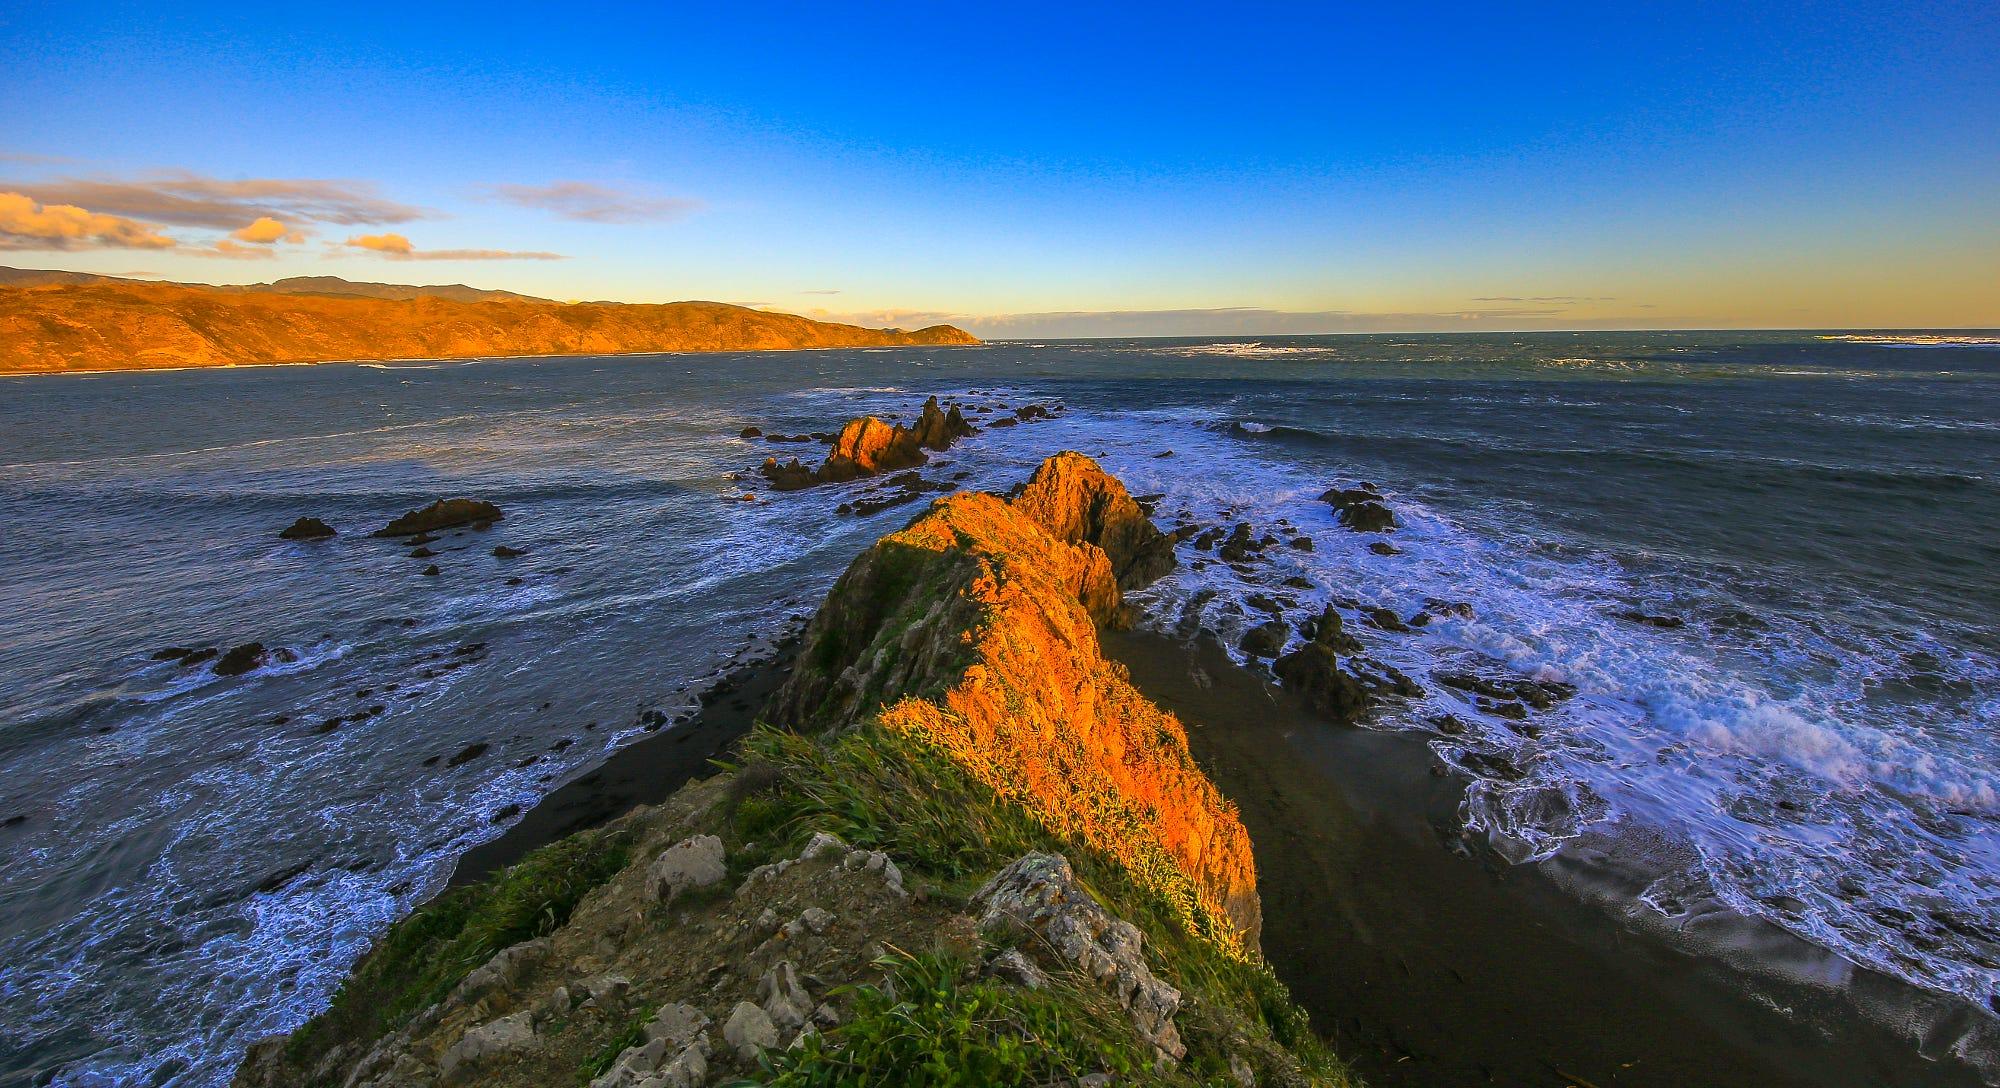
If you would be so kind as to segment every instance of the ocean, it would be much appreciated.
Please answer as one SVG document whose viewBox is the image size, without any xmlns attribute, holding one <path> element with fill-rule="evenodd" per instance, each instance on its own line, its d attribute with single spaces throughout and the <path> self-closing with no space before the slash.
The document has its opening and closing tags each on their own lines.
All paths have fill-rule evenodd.
<svg viewBox="0 0 2000 1088">
<path fill-rule="evenodd" d="M 1416 733 L 1470 781 L 1460 825 L 1510 862 L 1533 865 L 1586 831 L 1642 827 L 1659 847 L 1644 907 L 1667 919 L 1716 905 L 1761 918 L 1857 963 L 1990 1011 L 2000 992 L 2000 497 L 2000 334 L 1584 333 L 1014 342 L 977 347 L 275 367 L 6 379 L 0 398 L 0 1085 L 220 1085 L 249 1043 L 312 1016 L 374 935 L 445 881 L 455 860 L 560 783 L 686 712 L 703 684 L 813 607 L 851 557 L 917 507 L 843 516 L 839 488 L 771 495 L 753 472 L 763 457 L 821 450 L 739 434 L 827 431 L 860 412 L 910 418 L 929 394 L 987 410 L 1060 404 L 1053 419 L 983 430 L 932 463 L 967 487 L 1005 489 L 1058 449 L 1084 450 L 1157 506 L 1162 524 L 1296 526 L 1315 546 L 1277 549 L 1259 585 L 1188 543 L 1178 571 L 1135 597 L 1148 628 L 1236 641 L 1265 616 L 1244 599 L 1288 577 L 1294 614 L 1338 601 L 1375 659 L 1410 675 L 1424 694 L 1390 704 L 1370 727 Z M 429 559 L 367 534 L 407 509 L 453 494 L 489 499 L 507 512 L 491 529 L 443 535 Z M 1469 668 L 1563 682 L 1579 694 L 1524 723 L 1432 678 Z M 1387 538 L 1341 529 L 1320 492 L 1365 481 L 1383 491 L 1401 523 Z M 272 648 L 272 664 L 235 678 L 157 658 L 157 650 L 255 643 Z M 1416 615 L 1429 602 L 1464 604 L 1405 634 L 1361 624 L 1363 607 Z M 302 515 L 340 529 L 330 542 L 284 542 L 276 533 Z"/>
</svg>

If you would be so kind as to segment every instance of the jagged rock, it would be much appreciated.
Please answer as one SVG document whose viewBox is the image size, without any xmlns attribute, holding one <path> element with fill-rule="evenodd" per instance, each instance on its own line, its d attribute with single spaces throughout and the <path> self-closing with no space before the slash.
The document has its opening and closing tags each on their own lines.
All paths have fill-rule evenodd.
<svg viewBox="0 0 2000 1088">
<path fill-rule="evenodd" d="M 1283 649 L 1290 636 L 1290 628 L 1282 619 L 1273 619 L 1249 629 L 1240 640 L 1239 648 L 1249 655 L 1266 658 L 1276 657 Z"/>
<path fill-rule="evenodd" d="M 524 1011 L 502 1017 L 469 1030 L 441 1056 L 439 1063 L 440 1076 L 447 1083 L 465 1080 L 475 1067 L 500 1055 L 516 1053 L 536 1044 L 530 1013 Z"/>
<path fill-rule="evenodd" d="M 923 515 L 855 559 L 803 636 L 798 667 L 768 705 L 770 721 L 803 732 L 844 726 L 875 707 L 880 727 L 927 739 L 975 778 L 999 790 L 1035 782 L 1022 803 L 1046 825 L 1108 850 L 1129 850 L 1140 835 L 1164 860 L 1141 879 L 1164 894 L 1187 897 L 1219 933 L 1253 946 L 1261 923 L 1252 856 L 1239 818 L 1193 761 L 1181 722 L 1144 699 L 1121 668 L 1103 656 L 1097 627 L 1118 621 L 1124 602 L 1108 555 L 1089 539 L 1068 544 L 1045 527 L 1052 524 L 1082 534 L 1108 528 L 1085 509 L 1105 496 L 1131 503 L 1122 490 L 1079 482 L 1102 471 L 1080 454 L 1064 454 L 1045 477 L 1078 481 L 1011 502 L 989 493 L 960 493 L 939 500 Z M 1067 494 L 1079 508 L 1046 510 L 1030 518 L 1027 507 Z"/>
<path fill-rule="evenodd" d="M 441 574 L 441 569 L 437 564 L 432 564 L 425 567 L 420 573 L 422 576 L 433 577 Z"/>
<path fill-rule="evenodd" d="M 723 842 L 715 835 L 698 835 L 683 840 L 663 851 L 647 871 L 647 886 L 649 897 L 669 905 L 683 892 L 691 888 L 709 887 L 719 882 L 728 874 Z"/>
<path fill-rule="evenodd" d="M 1225 562 L 1238 563 L 1245 562 L 1263 549 L 1262 543 L 1253 536 L 1252 527 L 1247 523 L 1240 523 L 1234 526 L 1226 540 L 1224 540 L 1218 554 Z"/>
<path fill-rule="evenodd" d="M 852 851 L 842 860 L 840 868 L 848 870 L 859 870 L 879 873 L 886 887 L 897 896 L 907 895 L 900 870 L 886 854 L 880 851 Z"/>
<path fill-rule="evenodd" d="M 723 1029 L 724 1039 L 744 1061 L 752 1061 L 760 1051 L 775 1048 L 778 1044 L 778 1032 L 770 1016 L 759 1006 L 748 1001 L 741 1001 L 734 1007 Z"/>
<path fill-rule="evenodd" d="M 1044 461 L 1012 503 L 1057 539 L 1070 543 L 1088 542 L 1100 548 L 1110 561 L 1121 589 L 1135 589 L 1150 583 L 1174 568 L 1173 540 L 1160 532 L 1120 482 L 1103 471 L 1090 457 L 1067 450 Z"/>
<path fill-rule="evenodd" d="M 1370 606 L 1362 610 L 1370 624 L 1382 630 L 1394 633 L 1408 633 L 1411 629 L 1394 611 L 1385 607 Z"/>
<path fill-rule="evenodd" d="M 642 1029 L 644 1041 L 622 1052 L 607 1072 L 591 1082 L 590 1088 L 697 1088 L 706 1081 L 711 1047 L 706 1033 L 711 1021 L 697 1009 L 686 1004 L 672 1003 L 662 1007 Z"/>
<path fill-rule="evenodd" d="M 806 908 L 797 919 L 798 923 L 811 933 L 822 934 L 837 920 L 835 915 L 831 912 L 815 906 Z"/>
<path fill-rule="evenodd" d="M 1039 990 L 1048 984 L 1048 976 L 1018 949 L 1008 949 L 1000 953 L 987 963 L 983 971 L 984 976 L 1032 990 Z"/>
<path fill-rule="evenodd" d="M 816 475 L 823 482 L 840 482 L 902 468 L 914 467 L 926 463 L 927 457 L 911 432 L 900 425 L 892 426 L 870 416 L 851 420 L 838 435 L 825 463 Z"/>
<path fill-rule="evenodd" d="M 1329 604 L 1316 616 L 1300 625 L 1300 634 L 1308 640 L 1322 644 L 1340 653 L 1357 653 L 1362 649 L 1361 644 L 1345 631 L 1340 613 Z"/>
<path fill-rule="evenodd" d="M 529 554 L 526 550 L 503 545 L 497 545 L 491 550 L 491 555 L 496 558 L 511 558 L 523 556 Z"/>
<path fill-rule="evenodd" d="M 1338 519 L 1340 524 L 1357 532 L 1379 532 L 1394 528 L 1397 523 L 1392 511 L 1382 503 L 1370 502 L 1344 508 L 1340 511 Z"/>
<path fill-rule="evenodd" d="M 936 396 L 928 399 L 912 432 L 913 438 L 921 447 L 936 451 L 945 451 L 958 438 L 970 436 L 975 430 L 965 419 L 959 407 L 955 405 L 947 411 L 941 409 Z"/>
<path fill-rule="evenodd" d="M 1138 1033 L 1161 1054 L 1177 1060 L 1186 1053 L 1173 1018 L 1180 1007 L 1181 993 L 1154 975 L 1143 958 L 1143 936 L 1137 927 L 1105 910 L 1078 881 L 1064 856 L 1035 852 L 1009 863 L 972 897 L 971 907 L 981 912 L 977 923 L 982 934 L 1025 936 L 1110 991 L 1127 1010 Z"/>
<path fill-rule="evenodd" d="M 805 1026 L 815 1004 L 807 990 L 799 981 L 795 965 L 789 960 L 781 961 L 764 974 L 758 984 L 757 995 L 760 1006 L 777 1030 L 781 1038 L 790 1037 Z"/>
<path fill-rule="evenodd" d="M 281 531 L 279 535 L 281 539 L 306 541 L 326 539 L 336 535 L 336 530 L 320 519 L 311 517 L 300 517 L 289 527 Z"/>
<path fill-rule="evenodd" d="M 439 499 L 427 507 L 411 511 L 393 520 L 373 535 L 380 537 L 404 536 L 425 533 L 433 530 L 488 523 L 504 519 L 504 514 L 498 506 L 486 501 L 463 498 Z"/>
<path fill-rule="evenodd" d="M 545 937 L 512 945 L 494 954 L 487 962 L 466 975 L 446 998 L 446 1004 L 451 1007 L 474 1004 L 491 994 L 517 985 L 523 975 L 547 958 L 551 942 Z"/>
<path fill-rule="evenodd" d="M 1297 650 L 1278 658 L 1273 666 L 1274 673 L 1318 712 L 1344 724 L 1356 721 L 1368 710 L 1371 701 L 1368 689 L 1354 676 L 1339 665 L 1338 652 L 1356 652 L 1360 647 L 1344 630 L 1338 613 L 1330 605 L 1302 631 L 1309 640 Z"/>
<path fill-rule="evenodd" d="M 778 491 L 802 490 L 820 482 L 812 470 L 795 457 L 782 463 L 775 457 L 768 457 L 758 471 Z"/>
<path fill-rule="evenodd" d="M 1376 555 L 1391 556 L 1403 554 L 1403 550 L 1385 541 L 1373 541 L 1368 544 L 1368 550 Z"/>
</svg>

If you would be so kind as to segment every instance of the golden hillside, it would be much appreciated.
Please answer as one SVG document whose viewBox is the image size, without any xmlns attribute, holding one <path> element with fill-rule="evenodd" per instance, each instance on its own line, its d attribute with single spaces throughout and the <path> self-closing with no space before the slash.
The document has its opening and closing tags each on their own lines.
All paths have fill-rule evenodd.
<svg viewBox="0 0 2000 1088">
<path fill-rule="evenodd" d="M 603 303 L 572 304 L 508 300 L 468 302 L 432 297 L 385 299 L 346 295 L 240 293 L 193 286 L 110 281 L 0 289 L 0 373 L 162 368 L 369 359 L 606 354 L 660 351 L 726 351 L 877 346 L 976 344 L 976 338 L 943 324 L 911 332 L 862 328 L 707 301 L 652 305 Z"/>
</svg>

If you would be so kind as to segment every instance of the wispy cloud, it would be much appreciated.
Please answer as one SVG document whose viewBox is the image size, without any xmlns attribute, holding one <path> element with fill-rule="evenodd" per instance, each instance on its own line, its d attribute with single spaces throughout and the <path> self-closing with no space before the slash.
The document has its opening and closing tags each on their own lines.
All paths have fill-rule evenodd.
<svg viewBox="0 0 2000 1088">
<path fill-rule="evenodd" d="M 40 202 L 21 192 L 0 192 L 0 250 L 68 250 L 110 248 L 133 249 L 168 249 L 179 243 L 153 225 L 121 216 L 91 211 L 77 205 Z"/>
<path fill-rule="evenodd" d="M 420 250 L 406 236 L 395 233 L 353 236 L 341 244 L 345 248 L 367 252 L 392 260 L 566 260 L 566 255 L 550 252 L 470 249 Z"/>
<path fill-rule="evenodd" d="M 842 293 L 840 289 L 816 289 L 800 291 L 799 294 L 806 295 L 815 295 L 826 296 L 837 295 Z"/>
<path fill-rule="evenodd" d="M 233 231 L 259 218 L 268 217 L 289 223 L 316 222 L 345 226 L 401 223 L 436 216 L 432 211 L 382 197 L 374 184 L 358 180 L 253 178 L 247 179 L 219 179 L 187 172 L 168 172 L 132 178 L 70 177 L 47 182 L 9 183 L 0 186 L 46 203 L 68 204 L 153 222 Z"/>
<path fill-rule="evenodd" d="M 591 182 L 573 181 L 556 181 L 546 185 L 498 184 L 485 187 L 485 193 L 493 199 L 550 213 L 564 219 L 609 224 L 666 221 L 684 217 L 700 207 L 700 202 L 689 198 L 644 194 Z"/>
</svg>

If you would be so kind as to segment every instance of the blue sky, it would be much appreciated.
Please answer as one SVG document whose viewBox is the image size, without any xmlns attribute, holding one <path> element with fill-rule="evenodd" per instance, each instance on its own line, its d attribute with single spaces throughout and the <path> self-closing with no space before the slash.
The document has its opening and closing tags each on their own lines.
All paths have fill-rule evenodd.
<svg viewBox="0 0 2000 1088">
<path fill-rule="evenodd" d="M 2000 5 L 1651 5 L 1623 13 L 1582 5 L 1516 12 L 1498 6 L 1206 7 L 662 6 L 521 11 L 433 6 L 62 6 L 29 1 L 0 16 L 0 191 L 1 263 L 226 283 L 314 273 L 403 282 L 466 282 L 554 297 L 654 301 L 700 297 L 905 326 L 947 319 L 993 334 L 1461 328 L 2000 325 Z M 229 238 L 268 213 L 280 224 Z"/>
</svg>

